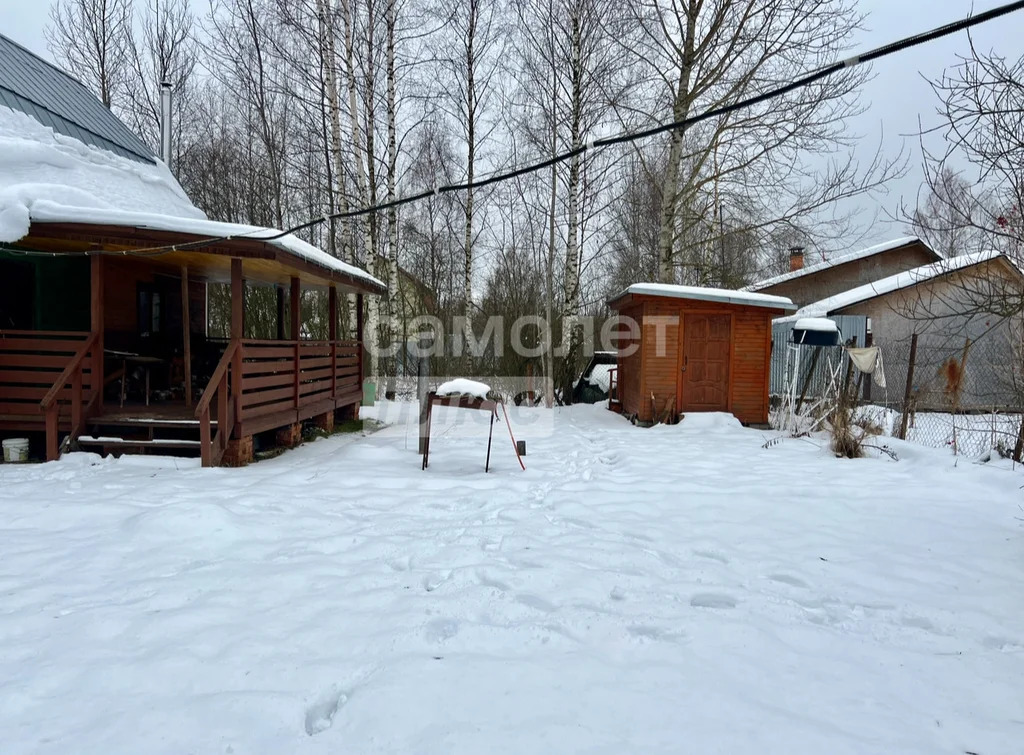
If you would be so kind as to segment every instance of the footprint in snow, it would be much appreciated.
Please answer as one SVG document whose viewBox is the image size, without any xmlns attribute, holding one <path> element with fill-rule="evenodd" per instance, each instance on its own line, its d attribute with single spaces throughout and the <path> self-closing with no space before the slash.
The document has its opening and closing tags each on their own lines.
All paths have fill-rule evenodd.
<svg viewBox="0 0 1024 755">
<path fill-rule="evenodd" d="M 982 644 L 987 648 L 1005 652 L 1012 652 L 1020 650 L 1022 646 L 1020 643 L 1008 638 L 996 636 L 987 636 L 982 640 Z"/>
<path fill-rule="evenodd" d="M 926 618 L 917 616 L 902 616 L 900 622 L 904 627 L 919 629 L 927 631 L 934 631 L 934 626 L 932 622 Z"/>
<path fill-rule="evenodd" d="M 476 573 L 476 577 L 478 582 L 481 586 L 494 589 L 503 592 L 507 592 L 510 588 L 507 584 L 490 576 L 482 570 L 478 570 Z"/>
<path fill-rule="evenodd" d="M 330 728 L 337 713 L 348 700 L 348 695 L 344 692 L 337 690 L 332 690 L 307 709 L 305 717 L 305 730 L 308 736 L 315 736 Z"/>
<path fill-rule="evenodd" d="M 711 551 L 695 550 L 694 555 L 698 557 L 716 561 L 723 564 L 729 564 L 729 559 L 717 553 Z"/>
<path fill-rule="evenodd" d="M 551 613 L 557 611 L 557 606 L 549 602 L 538 596 L 529 594 L 520 594 L 515 597 L 516 601 L 528 607 L 547 613 Z"/>
<path fill-rule="evenodd" d="M 782 573 L 769 575 L 768 579 L 775 582 L 785 584 L 794 587 L 806 589 L 810 586 L 800 578 L 790 575 Z"/>
<path fill-rule="evenodd" d="M 423 589 L 428 592 L 431 592 L 435 590 L 447 581 L 451 576 L 452 572 L 449 570 L 442 573 L 432 573 L 423 578 Z"/>
<path fill-rule="evenodd" d="M 460 627 L 459 623 L 453 619 L 436 619 L 431 621 L 425 626 L 424 633 L 425 638 L 430 642 L 437 643 L 441 643 L 454 637 L 458 634 Z"/>
<path fill-rule="evenodd" d="M 691 607 L 718 609 L 731 609 L 737 607 L 738 601 L 733 597 L 725 594 L 717 593 L 703 593 L 692 596 L 690 603 Z"/>
</svg>

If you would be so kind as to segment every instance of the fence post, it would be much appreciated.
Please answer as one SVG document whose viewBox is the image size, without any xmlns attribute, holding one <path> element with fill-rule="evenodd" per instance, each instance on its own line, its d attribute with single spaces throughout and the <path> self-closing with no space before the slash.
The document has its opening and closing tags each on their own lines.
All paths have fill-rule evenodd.
<svg viewBox="0 0 1024 755">
<path fill-rule="evenodd" d="M 864 382 L 864 387 L 863 396 L 865 403 L 871 403 L 872 379 L 869 379 Z M 866 333 L 865 340 L 865 347 L 869 348 L 873 346 L 873 334 L 870 330 Z"/>
<path fill-rule="evenodd" d="M 816 346 L 814 350 L 807 375 L 804 381 L 799 399 L 796 404 L 794 414 L 799 415 L 802 405 L 804 401 L 814 374 L 822 347 Z"/>
<path fill-rule="evenodd" d="M 849 399 L 849 386 L 851 381 L 853 370 L 853 360 L 848 356 L 849 360 L 843 386 L 842 402 L 845 404 Z M 857 337 L 853 336 L 850 340 L 848 348 L 857 348 Z"/>
<path fill-rule="evenodd" d="M 905 440 L 907 434 L 910 402 L 914 375 L 918 337 L 916 331 L 912 336 L 902 410 L 901 422 L 899 438 Z"/>
<path fill-rule="evenodd" d="M 425 331 L 420 333 L 419 344 L 419 353 L 417 377 L 417 396 L 419 403 L 419 434 L 418 453 L 422 455 L 426 453 L 427 444 L 429 403 L 427 393 L 429 370 L 429 358 L 428 351 L 430 344 L 429 334 Z"/>
<path fill-rule="evenodd" d="M 1013 460 L 1018 463 L 1022 462 L 1022 457 L 1024 457 L 1024 414 L 1022 414 L 1019 431 L 1013 453 Z"/>
</svg>

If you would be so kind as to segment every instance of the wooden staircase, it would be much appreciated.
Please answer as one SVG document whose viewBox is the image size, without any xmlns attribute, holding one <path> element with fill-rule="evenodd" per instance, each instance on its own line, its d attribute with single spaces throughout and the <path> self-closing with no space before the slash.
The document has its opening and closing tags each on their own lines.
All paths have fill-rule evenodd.
<svg viewBox="0 0 1024 755">
<path fill-rule="evenodd" d="M 197 419 L 185 417 L 147 416 L 147 412 L 137 411 L 133 412 L 118 412 L 90 418 L 87 422 L 87 432 L 78 436 L 72 445 L 80 450 L 118 456 L 122 453 L 172 455 L 181 457 L 198 458 L 201 450 L 200 423 Z M 216 427 L 216 419 L 211 424 Z"/>
</svg>

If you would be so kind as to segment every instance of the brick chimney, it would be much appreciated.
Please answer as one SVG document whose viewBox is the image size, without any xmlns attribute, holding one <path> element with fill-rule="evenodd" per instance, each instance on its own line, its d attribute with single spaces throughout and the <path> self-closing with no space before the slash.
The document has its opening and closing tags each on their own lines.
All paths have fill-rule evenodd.
<svg viewBox="0 0 1024 755">
<path fill-rule="evenodd" d="M 790 254 L 789 258 L 790 262 L 790 271 L 792 272 L 800 270 L 804 267 L 804 247 L 793 247 L 789 249 Z"/>
</svg>

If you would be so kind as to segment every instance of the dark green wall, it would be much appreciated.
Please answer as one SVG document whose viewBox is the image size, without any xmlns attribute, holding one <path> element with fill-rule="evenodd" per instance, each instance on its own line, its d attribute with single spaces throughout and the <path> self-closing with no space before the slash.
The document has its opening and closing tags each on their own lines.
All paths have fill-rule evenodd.
<svg viewBox="0 0 1024 755">
<path fill-rule="evenodd" d="M 0 275 L 4 274 L 5 263 L 32 266 L 34 275 L 33 306 L 33 330 L 67 330 L 88 331 L 90 327 L 90 262 L 86 256 L 65 256 L 49 257 L 27 256 L 0 251 Z"/>
</svg>

